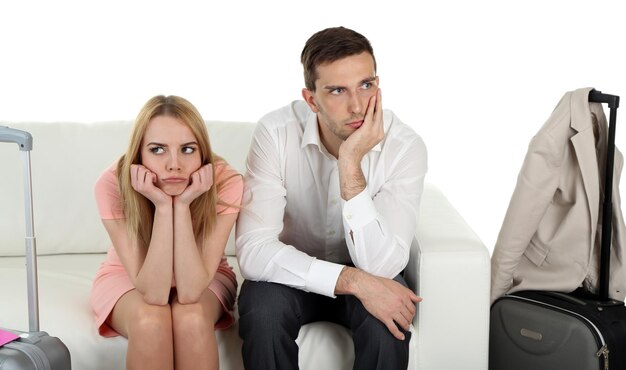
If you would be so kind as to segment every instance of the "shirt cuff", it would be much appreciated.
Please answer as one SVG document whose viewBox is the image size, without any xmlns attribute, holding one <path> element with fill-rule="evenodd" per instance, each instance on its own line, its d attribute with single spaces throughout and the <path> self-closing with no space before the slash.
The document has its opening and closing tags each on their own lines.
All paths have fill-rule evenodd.
<svg viewBox="0 0 626 370">
<path fill-rule="evenodd" d="M 335 298 L 335 290 L 338 277 L 345 266 L 343 265 L 317 259 L 314 259 L 311 263 L 306 281 L 306 289 L 307 291 Z"/>
<path fill-rule="evenodd" d="M 343 208 L 343 216 L 344 220 L 348 225 L 351 230 L 358 230 L 376 219 L 378 214 L 373 201 L 370 197 L 367 186 L 363 191 L 351 199 L 345 202 Z"/>
</svg>

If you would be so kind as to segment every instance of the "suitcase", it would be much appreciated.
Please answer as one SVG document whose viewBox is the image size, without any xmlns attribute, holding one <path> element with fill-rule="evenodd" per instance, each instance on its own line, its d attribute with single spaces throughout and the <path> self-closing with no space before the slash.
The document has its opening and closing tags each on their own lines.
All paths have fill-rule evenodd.
<svg viewBox="0 0 626 370">
<path fill-rule="evenodd" d="M 619 97 L 591 90 L 589 96 L 589 102 L 608 103 L 610 110 L 609 130 L 605 178 L 605 197 L 603 207 L 599 294 L 594 296 L 579 289 L 571 293 L 539 291 L 524 291 L 506 295 L 496 300 L 492 306 L 490 316 L 490 337 L 489 370 L 555 370 L 559 369 L 576 370 L 591 370 L 595 369 L 614 370 L 626 370 L 626 308 L 623 302 L 610 300 L 608 296 L 609 287 L 612 210 L 613 161 L 615 146 L 616 111 L 619 105 Z"/>
<path fill-rule="evenodd" d="M 69 351 L 59 338 L 49 336 L 46 332 L 39 331 L 39 317 L 36 248 L 36 241 L 34 235 L 34 229 L 30 159 L 30 152 L 32 148 L 32 137 L 29 133 L 7 127 L 0 127 L 0 142 L 17 143 L 22 154 L 24 171 L 26 230 L 26 257 L 29 325 L 29 331 L 24 333 L 13 331 L 19 338 L 0 347 L 0 369 L 4 370 L 25 369 L 39 370 L 43 369 L 54 370 L 62 370 L 71 369 L 71 360 Z"/>
</svg>

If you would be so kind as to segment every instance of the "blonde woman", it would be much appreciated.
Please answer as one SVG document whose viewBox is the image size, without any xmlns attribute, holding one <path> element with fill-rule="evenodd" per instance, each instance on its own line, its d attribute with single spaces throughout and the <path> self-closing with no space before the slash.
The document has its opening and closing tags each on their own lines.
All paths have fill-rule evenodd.
<svg viewBox="0 0 626 370">
<path fill-rule="evenodd" d="M 177 96 L 156 96 L 146 103 L 137 116 L 126 153 L 100 176 L 95 187 L 95 195 L 102 221 L 113 245 L 98 272 L 93 285 L 91 300 L 100 334 L 104 336 L 121 335 L 128 338 L 127 369 L 217 369 L 219 365 L 215 330 L 227 328 L 233 323 L 232 309 L 235 299 L 237 285 L 235 275 L 223 255 L 228 237 L 237 217 L 243 189 L 242 178 L 223 160 L 212 153 L 205 124 L 200 114 L 190 102 Z"/>
</svg>

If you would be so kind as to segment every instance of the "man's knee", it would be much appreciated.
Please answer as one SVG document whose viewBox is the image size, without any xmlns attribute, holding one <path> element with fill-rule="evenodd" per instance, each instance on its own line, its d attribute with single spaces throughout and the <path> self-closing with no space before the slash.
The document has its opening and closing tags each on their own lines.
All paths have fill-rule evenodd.
<svg viewBox="0 0 626 370">
<path fill-rule="evenodd" d="M 288 328 L 299 329 L 299 320 L 297 312 L 297 300 L 293 299 L 293 288 L 279 284 L 264 282 L 245 281 L 242 286 L 238 304 L 240 320 L 240 330 L 242 334 L 251 331 L 270 334 L 278 330 L 283 330 Z"/>
<path fill-rule="evenodd" d="M 388 329 L 384 324 L 373 316 L 369 315 L 353 333 L 353 339 L 355 347 L 355 369 L 406 369 L 408 364 L 409 352 L 409 344 L 411 337 L 411 333 L 400 328 L 398 329 L 405 334 L 405 340 L 398 340 Z"/>
<path fill-rule="evenodd" d="M 374 361 L 378 361 L 380 355 L 386 356 L 387 354 L 395 356 L 400 360 L 404 358 L 408 358 L 408 345 L 411 338 L 411 333 L 398 326 L 398 328 L 405 336 L 405 340 L 398 340 L 389 330 L 386 325 L 368 312 L 360 301 L 355 297 L 346 297 L 351 300 L 352 312 L 350 323 L 357 357 L 360 357 L 358 352 Z"/>
</svg>

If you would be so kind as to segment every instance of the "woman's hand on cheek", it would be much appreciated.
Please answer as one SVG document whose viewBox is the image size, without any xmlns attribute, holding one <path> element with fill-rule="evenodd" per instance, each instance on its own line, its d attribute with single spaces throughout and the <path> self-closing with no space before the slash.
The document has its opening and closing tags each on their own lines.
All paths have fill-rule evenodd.
<svg viewBox="0 0 626 370">
<path fill-rule="evenodd" d="M 171 204 L 172 198 L 155 185 L 157 181 L 156 173 L 155 174 L 142 165 L 134 164 L 130 167 L 131 177 L 131 184 L 134 189 L 152 202 L 156 206 L 160 205 Z"/>
<path fill-rule="evenodd" d="M 189 205 L 195 199 L 209 190 L 213 184 L 213 173 L 212 164 L 209 163 L 201 167 L 190 176 L 190 183 L 184 191 L 180 195 L 176 196 L 176 201 Z"/>
</svg>

